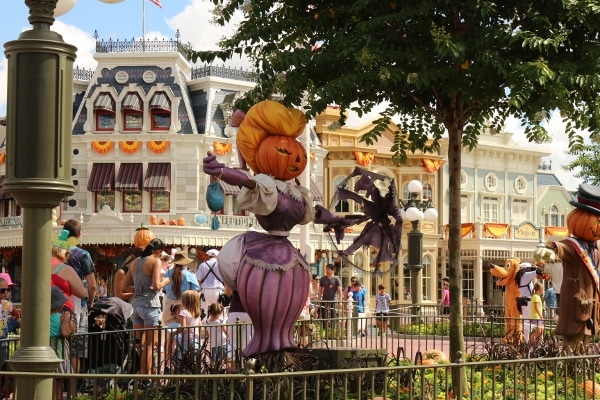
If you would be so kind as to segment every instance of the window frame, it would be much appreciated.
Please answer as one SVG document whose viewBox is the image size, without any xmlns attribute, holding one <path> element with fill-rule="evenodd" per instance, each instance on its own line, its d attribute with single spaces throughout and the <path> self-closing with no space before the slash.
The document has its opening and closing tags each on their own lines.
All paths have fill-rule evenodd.
<svg viewBox="0 0 600 400">
<path fill-rule="evenodd" d="M 496 175 L 492 173 L 489 173 L 485 178 L 485 186 L 488 191 L 494 191 L 497 189 L 498 185 L 498 179 Z"/>
<path fill-rule="evenodd" d="M 124 190 L 126 191 L 121 191 L 122 195 L 122 206 L 123 212 L 135 213 L 144 211 L 143 210 L 143 192 L 139 190 Z M 131 203 L 126 200 L 127 196 L 131 196 L 133 194 L 138 194 L 139 196 L 139 209 L 136 209 L 128 207 L 128 203 L 129 205 Z"/>
<path fill-rule="evenodd" d="M 136 110 L 128 109 L 124 109 L 126 110 L 122 110 L 123 118 L 123 131 L 133 132 L 141 132 L 143 125 L 144 120 L 143 116 L 143 112 Z M 130 116 L 135 116 L 139 117 L 139 126 L 131 127 L 129 127 L 128 122 L 128 117 Z"/>
<path fill-rule="evenodd" d="M 94 191 L 94 200 L 95 212 L 98 212 L 102 209 L 104 205 L 109 205 L 109 206 L 112 210 L 116 210 L 115 209 L 116 194 L 114 190 L 101 190 L 97 191 Z M 105 202 L 102 203 L 102 206 L 98 205 L 100 204 L 99 197 L 101 197 L 102 196 L 112 196 L 112 204 Z"/>
<path fill-rule="evenodd" d="M 159 190 L 153 190 L 149 192 L 150 194 L 150 211 L 153 212 L 162 213 L 166 213 L 170 212 L 170 208 L 171 198 L 170 193 L 169 191 Z M 160 193 L 161 194 L 165 193 L 167 194 L 168 202 L 167 206 L 164 208 L 160 209 L 156 207 L 155 196 Z"/>
<path fill-rule="evenodd" d="M 95 130 L 101 132 L 110 132 L 114 131 L 116 124 L 116 116 L 114 111 L 110 112 L 112 111 L 97 109 L 94 110 L 95 126 Z M 112 125 L 109 127 L 103 127 L 100 125 L 101 119 L 106 117 L 109 116 L 112 118 Z"/>
</svg>

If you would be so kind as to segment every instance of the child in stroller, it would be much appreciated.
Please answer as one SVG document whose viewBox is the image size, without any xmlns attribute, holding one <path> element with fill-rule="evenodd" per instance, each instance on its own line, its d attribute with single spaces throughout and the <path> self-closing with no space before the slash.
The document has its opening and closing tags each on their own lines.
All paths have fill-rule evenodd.
<svg viewBox="0 0 600 400">
<path fill-rule="evenodd" d="M 91 308 L 88 318 L 89 334 L 88 342 L 89 348 L 89 355 L 86 361 L 86 369 L 88 373 L 107 373 L 111 374 L 128 373 L 136 373 L 140 366 L 139 355 L 136 353 L 133 336 L 128 328 L 128 323 L 132 313 L 132 305 L 116 297 L 105 297 L 98 300 Z M 90 388 L 91 384 L 87 379 L 84 383 L 84 390 Z M 109 382 L 96 382 L 102 386 L 108 386 Z"/>
</svg>

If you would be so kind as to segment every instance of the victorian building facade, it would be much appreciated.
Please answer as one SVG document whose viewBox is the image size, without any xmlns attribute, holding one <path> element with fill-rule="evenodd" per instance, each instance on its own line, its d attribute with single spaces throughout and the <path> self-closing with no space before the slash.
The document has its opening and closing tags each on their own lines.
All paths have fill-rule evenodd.
<svg viewBox="0 0 600 400">
<path fill-rule="evenodd" d="M 98 42 L 97 46 L 97 67 L 94 71 L 77 70 L 75 74 L 72 133 L 72 177 L 76 192 L 56 208 L 56 231 L 60 230 L 60 221 L 75 217 L 85 224 L 80 244 L 90 250 L 100 274 L 108 278 L 131 249 L 136 227 L 145 224 L 171 248 L 195 249 L 199 262 L 208 248 L 222 246 L 227 240 L 249 229 L 260 229 L 254 217 L 237 206 L 238 188 L 221 183 L 226 199 L 224 209 L 210 213 L 204 196 L 211 178 L 202 172 L 202 159 L 209 150 L 228 166 L 239 167 L 235 143 L 235 129 L 228 125 L 234 100 L 254 86 L 253 76 L 244 71 L 214 66 L 192 67 L 178 50 L 181 43 L 163 41 L 142 49 L 133 42 Z M 515 256 L 528 260 L 538 243 L 551 234 L 563 235 L 570 197 L 550 171 L 540 171 L 541 160 L 549 153 L 520 148 L 512 142 L 510 133 L 482 132 L 479 146 L 471 152 L 464 150 L 461 182 L 462 194 L 464 297 L 479 304 L 499 304 L 501 295 L 486 270 L 488 263 Z M 360 207 L 351 201 L 336 201 L 336 189 L 357 166 L 395 178 L 401 200 L 408 197 L 407 183 L 416 178 L 424 184 L 423 198 L 430 200 L 439 211 L 439 221 L 422 223 L 423 240 L 423 269 L 417 278 L 422 282 L 423 302 L 435 304 L 439 294 L 439 281 L 447 272 L 447 249 L 446 224 L 448 219 L 446 145 L 443 141 L 440 154 L 411 154 L 404 165 L 394 164 L 390 150 L 395 126 L 391 126 L 374 146 L 366 147 L 359 138 L 373 127 L 369 124 L 356 128 L 335 126 L 340 111 L 332 106 L 314 120 L 304 143 L 309 149 L 308 183 L 315 202 L 342 214 L 361 213 Z M 320 225 L 310 224 L 305 229 L 295 228 L 289 239 L 310 260 L 314 273 L 323 273 L 324 263 L 333 262 L 339 267 L 338 274 L 346 281 L 352 276 L 358 276 L 374 296 L 378 284 L 384 283 L 397 304 L 410 304 L 411 272 L 403 267 L 407 260 L 407 240 L 404 234 L 397 268 L 382 266 L 377 274 L 373 274 L 373 249 L 363 247 L 345 261 L 338 255 L 349 246 L 362 227 L 355 226 L 338 245 Z M 0 211 L 0 251 L 3 267 L 19 283 L 22 234 L 19 208 L 9 194 L 2 194 Z M 410 222 L 405 222 L 404 232 L 410 230 Z M 220 229 L 212 229 L 215 218 Z"/>
</svg>

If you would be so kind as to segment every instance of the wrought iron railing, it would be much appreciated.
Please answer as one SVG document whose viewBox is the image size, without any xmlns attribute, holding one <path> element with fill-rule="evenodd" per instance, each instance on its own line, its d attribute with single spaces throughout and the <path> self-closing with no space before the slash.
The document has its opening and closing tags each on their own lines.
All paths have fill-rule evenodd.
<svg viewBox="0 0 600 400">
<path fill-rule="evenodd" d="M 171 39 L 158 39 L 156 38 L 152 40 L 148 39 L 114 40 L 110 38 L 107 40 L 96 40 L 96 52 L 101 53 L 131 53 L 154 52 L 181 52 L 185 54 L 185 51 L 190 50 L 190 45 L 182 44 L 180 41 Z"/>
<path fill-rule="evenodd" d="M 205 65 L 201 67 L 192 68 L 191 73 L 191 78 L 192 80 L 210 76 L 241 81 L 253 82 L 257 82 L 257 76 L 255 73 L 241 69 L 231 68 L 224 66 Z"/>
</svg>

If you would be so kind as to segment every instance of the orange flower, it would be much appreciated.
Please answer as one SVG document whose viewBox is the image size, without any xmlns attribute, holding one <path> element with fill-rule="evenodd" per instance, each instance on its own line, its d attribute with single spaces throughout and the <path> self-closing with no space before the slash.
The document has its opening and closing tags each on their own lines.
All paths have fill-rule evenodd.
<svg viewBox="0 0 600 400">
<path fill-rule="evenodd" d="M 104 154 L 110 151 L 114 146 L 114 142 L 110 141 L 92 141 L 91 144 L 92 148 L 98 153 L 100 154 Z"/>
<path fill-rule="evenodd" d="M 119 147 L 120 147 L 122 151 L 128 154 L 132 154 L 139 150 L 141 148 L 142 142 L 140 141 L 120 141 L 119 143 Z"/>
<path fill-rule="evenodd" d="M 158 154 L 162 153 L 168 149 L 171 142 L 167 141 L 150 141 L 146 143 L 148 147 L 153 153 Z"/>
</svg>

